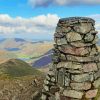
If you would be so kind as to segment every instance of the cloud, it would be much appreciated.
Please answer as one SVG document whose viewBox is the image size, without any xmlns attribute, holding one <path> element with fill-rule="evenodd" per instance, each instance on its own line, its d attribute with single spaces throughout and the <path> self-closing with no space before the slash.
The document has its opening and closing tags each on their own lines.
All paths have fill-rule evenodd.
<svg viewBox="0 0 100 100">
<path fill-rule="evenodd" d="M 46 7 L 52 5 L 61 6 L 74 5 L 85 5 L 83 4 L 88 5 L 100 5 L 100 0 L 28 0 L 29 4 L 33 7 Z"/>
<path fill-rule="evenodd" d="M 87 16 L 87 17 L 93 18 L 95 21 L 95 26 L 98 31 L 99 35 L 100 33 L 100 14 L 95 14 Z"/>
<path fill-rule="evenodd" d="M 51 5 L 53 1 L 51 0 L 29 0 L 29 4 L 32 4 L 33 7 L 38 6 L 38 7 L 41 6 L 45 6 L 45 7 L 49 5 L 50 3 Z"/>
<path fill-rule="evenodd" d="M 27 36 L 25 37 L 29 36 L 27 35 L 32 36 L 30 35 L 35 36 L 30 38 L 52 38 L 53 40 L 53 35 L 55 31 L 55 28 L 60 17 L 58 15 L 54 14 L 41 15 L 29 18 L 24 18 L 19 16 L 19 17 L 14 18 L 6 14 L 0 14 L 0 35 L 2 35 L 2 34 L 7 37 L 10 37 L 12 34 L 12 36 L 17 35 L 24 37 Z M 96 27 L 97 30 L 100 34 L 100 14 L 96 14 L 92 15 L 86 17 L 90 17 L 94 19 L 95 19 L 96 23 L 95 27 Z"/>
<path fill-rule="evenodd" d="M 57 23 L 59 19 L 59 17 L 55 14 L 51 14 L 36 16 L 37 17 L 25 18 L 19 17 L 13 18 L 10 16 L 6 14 L 0 14 L 0 34 L 6 34 L 4 35 L 10 34 L 8 35 L 13 34 L 35 34 L 33 35 L 38 34 L 38 36 L 43 35 L 49 34 L 53 34 Z"/>
</svg>

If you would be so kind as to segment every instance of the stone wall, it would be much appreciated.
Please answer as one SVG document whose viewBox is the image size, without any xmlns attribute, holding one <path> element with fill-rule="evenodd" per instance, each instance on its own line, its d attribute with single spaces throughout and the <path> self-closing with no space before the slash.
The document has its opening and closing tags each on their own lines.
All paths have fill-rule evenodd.
<svg viewBox="0 0 100 100">
<path fill-rule="evenodd" d="M 54 35 L 54 40 L 55 42 L 53 51 L 54 51 L 52 59 L 52 63 L 50 67 L 50 69 L 48 73 L 44 82 L 42 93 L 41 100 L 91 100 L 96 97 L 100 83 L 100 55 L 97 48 L 96 43 L 98 39 L 97 35 L 97 31 L 95 31 L 94 24 L 95 26 L 95 22 L 94 20 L 90 18 L 80 17 L 70 17 L 72 18 L 68 18 L 60 19 L 57 25 L 55 34 Z"/>
</svg>

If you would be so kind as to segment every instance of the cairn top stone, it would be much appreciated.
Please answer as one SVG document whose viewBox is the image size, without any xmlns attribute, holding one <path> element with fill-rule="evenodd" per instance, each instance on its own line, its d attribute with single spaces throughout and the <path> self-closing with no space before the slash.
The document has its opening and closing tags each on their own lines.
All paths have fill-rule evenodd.
<svg viewBox="0 0 100 100">
<path fill-rule="evenodd" d="M 95 24 L 95 22 L 92 18 L 84 17 L 67 17 L 69 18 L 65 18 L 59 19 L 59 24 L 61 22 L 65 22 L 74 23 L 77 22 L 75 23 L 80 22 L 89 22 Z"/>
</svg>

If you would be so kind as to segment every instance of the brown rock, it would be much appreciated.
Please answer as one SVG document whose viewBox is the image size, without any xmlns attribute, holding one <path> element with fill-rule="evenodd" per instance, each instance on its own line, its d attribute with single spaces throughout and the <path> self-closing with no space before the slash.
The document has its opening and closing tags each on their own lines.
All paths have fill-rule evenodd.
<svg viewBox="0 0 100 100">
<path fill-rule="evenodd" d="M 83 56 L 87 54 L 89 54 L 89 52 L 90 48 L 88 47 L 82 47 L 78 48 L 72 47 L 68 45 L 62 45 L 64 46 L 59 46 L 58 49 L 63 52 L 67 54 L 70 54 Z"/>
<path fill-rule="evenodd" d="M 85 97 L 88 98 L 92 98 L 96 97 L 98 90 L 99 89 L 94 89 L 96 90 L 90 90 L 86 92 Z"/>
<path fill-rule="evenodd" d="M 75 46 L 75 47 L 84 47 L 84 46 L 90 46 L 93 45 L 93 43 L 85 43 L 82 41 L 71 42 L 70 44 L 73 46 Z M 95 44 L 95 43 L 94 44 Z"/>
<path fill-rule="evenodd" d="M 55 33 L 54 36 L 56 38 L 63 38 L 64 36 L 64 34 L 62 33 Z"/>
<path fill-rule="evenodd" d="M 91 88 L 91 83 L 89 82 L 85 82 L 81 83 L 70 83 L 71 88 L 75 90 L 87 90 Z"/>
<path fill-rule="evenodd" d="M 54 94 L 59 91 L 59 88 L 56 86 L 52 86 L 50 89 L 50 93 Z"/>
<path fill-rule="evenodd" d="M 97 71 L 98 69 L 96 63 L 86 63 L 88 64 L 83 64 L 83 71 L 86 72 Z"/>
<path fill-rule="evenodd" d="M 99 59 L 99 55 L 93 56 L 83 57 L 70 55 L 66 55 L 68 61 L 78 62 L 82 63 L 80 62 L 99 62 L 100 58 Z"/>
<path fill-rule="evenodd" d="M 56 27 L 56 32 L 61 33 L 66 32 L 64 33 L 68 33 L 71 29 L 70 27 Z"/>
<path fill-rule="evenodd" d="M 67 97 L 76 98 L 81 99 L 83 95 L 83 92 L 72 90 L 64 90 L 63 95 Z"/>
</svg>

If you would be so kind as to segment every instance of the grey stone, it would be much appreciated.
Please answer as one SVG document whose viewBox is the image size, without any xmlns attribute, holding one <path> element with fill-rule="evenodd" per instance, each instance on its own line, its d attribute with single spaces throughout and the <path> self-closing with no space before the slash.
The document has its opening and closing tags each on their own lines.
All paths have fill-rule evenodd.
<svg viewBox="0 0 100 100">
<path fill-rule="evenodd" d="M 66 32 L 66 33 L 70 31 L 72 29 L 69 27 L 56 27 L 56 32 L 61 33 Z"/>
<path fill-rule="evenodd" d="M 100 77 L 100 68 L 94 75 L 95 80 L 96 79 Z"/>
<path fill-rule="evenodd" d="M 85 43 L 82 41 L 78 41 L 74 42 L 71 42 L 70 44 L 75 47 L 79 47 L 90 46 L 96 43 L 94 42 L 89 43 Z"/>
<path fill-rule="evenodd" d="M 60 19 L 58 23 L 66 24 L 70 25 L 74 25 L 72 24 L 77 25 L 76 23 L 80 23 L 78 22 L 83 23 L 92 23 L 94 26 L 95 21 L 93 19 L 85 17 L 71 17 L 67 18 L 64 18 Z"/>
<path fill-rule="evenodd" d="M 78 17 L 70 17 L 72 18 L 68 18 L 60 19 L 57 25 L 55 34 L 54 35 L 54 41 L 55 41 L 52 59 L 53 64 L 49 71 L 44 82 L 44 93 L 48 95 L 49 93 L 50 97 L 47 99 L 50 100 L 74 100 L 81 100 L 86 99 L 91 100 L 96 96 L 98 89 L 94 89 L 97 88 L 100 86 L 100 54 L 98 51 L 96 44 L 98 38 L 96 34 L 98 32 L 96 32 L 94 27 L 95 21 L 90 18 Z"/>
<path fill-rule="evenodd" d="M 71 79 L 76 82 L 80 82 L 93 81 L 94 79 L 94 78 L 93 74 L 91 74 L 85 73 L 87 74 L 83 74 L 73 75 L 72 74 Z"/>
<path fill-rule="evenodd" d="M 61 45 L 68 44 L 66 38 L 56 38 L 56 40 L 55 40 L 57 44 L 57 45 Z"/>
<path fill-rule="evenodd" d="M 98 53 L 97 48 L 96 47 L 92 47 L 92 48 L 89 55 L 94 56 L 92 55 L 97 55 Z"/>
<path fill-rule="evenodd" d="M 81 24 L 76 24 L 78 25 L 74 26 L 74 30 L 79 33 L 81 34 L 85 34 L 91 31 L 93 26 L 92 27 L 92 23 L 79 23 Z"/>
<path fill-rule="evenodd" d="M 94 81 L 93 85 L 95 88 L 99 88 L 100 84 L 100 78 L 98 78 L 98 79 Z"/>
<path fill-rule="evenodd" d="M 91 33 L 87 33 L 84 38 L 84 42 L 92 42 L 95 36 L 92 34 Z"/>
<path fill-rule="evenodd" d="M 48 85 L 49 83 L 49 81 L 45 79 L 44 82 L 44 84 Z"/>
<path fill-rule="evenodd" d="M 51 80 L 51 82 L 55 82 L 56 81 L 55 77 L 52 77 Z"/>
<path fill-rule="evenodd" d="M 48 85 L 43 85 L 43 87 L 45 91 L 49 91 L 50 89 Z"/>
<path fill-rule="evenodd" d="M 62 54 L 61 53 L 59 59 L 66 61 L 67 59 L 66 60 L 66 55 Z"/>
<path fill-rule="evenodd" d="M 83 72 L 87 72 L 96 71 L 98 70 L 96 63 L 87 63 L 82 65 L 84 66 L 81 68 L 83 68 Z"/>
<path fill-rule="evenodd" d="M 71 62 L 65 61 L 67 62 L 61 62 L 57 64 L 57 68 L 61 68 L 61 67 L 69 69 L 81 69 L 82 67 L 83 66 L 79 63 Z"/>
<path fill-rule="evenodd" d="M 46 79 L 50 81 L 51 80 L 50 76 L 46 75 Z"/>
<path fill-rule="evenodd" d="M 47 100 L 47 95 L 43 94 L 42 93 L 41 100 Z"/>
<path fill-rule="evenodd" d="M 49 70 L 48 75 L 52 76 L 56 76 L 55 75 L 54 71 L 50 71 Z"/>
<path fill-rule="evenodd" d="M 64 86 L 64 77 L 65 73 L 64 72 L 64 68 L 60 68 L 62 69 L 59 69 L 57 78 L 58 78 L 57 82 L 59 86 Z"/>
<path fill-rule="evenodd" d="M 62 28 L 62 32 L 67 33 L 71 31 L 71 28 L 69 27 L 60 27 Z"/>
<path fill-rule="evenodd" d="M 89 82 L 77 83 L 73 82 L 75 83 L 70 83 L 71 88 L 75 90 L 87 90 L 91 88 L 91 83 Z"/>
<path fill-rule="evenodd" d="M 81 70 L 77 70 L 67 69 L 66 72 L 73 74 L 80 74 L 84 72 Z"/>
<path fill-rule="evenodd" d="M 56 27 L 56 32 L 58 33 L 62 33 L 62 28 L 60 27 Z"/>
<path fill-rule="evenodd" d="M 99 62 L 100 59 L 99 56 L 100 55 L 94 56 L 82 57 L 78 56 L 68 55 L 66 56 L 68 61 L 78 62 L 82 63 L 83 62 Z"/>
<path fill-rule="evenodd" d="M 60 100 L 60 96 L 59 92 L 56 92 L 55 95 L 55 100 Z"/>
<path fill-rule="evenodd" d="M 66 34 L 66 37 L 68 42 L 72 42 L 82 40 L 82 39 L 81 35 L 76 32 L 72 31 L 74 32 L 70 32 Z"/>
<path fill-rule="evenodd" d="M 68 97 L 81 99 L 83 95 L 83 92 L 78 91 L 74 90 L 64 90 L 63 95 Z"/>
<path fill-rule="evenodd" d="M 64 34 L 62 33 L 55 33 L 54 36 L 54 38 L 60 38 L 64 37 Z"/>
<path fill-rule="evenodd" d="M 100 70 L 100 62 L 98 62 L 97 65 Z"/>
<path fill-rule="evenodd" d="M 96 35 L 94 41 L 93 39 L 92 43 L 95 44 L 99 41 L 99 37 Z"/>
<path fill-rule="evenodd" d="M 64 86 L 69 86 L 70 84 L 70 74 L 68 73 L 67 72 L 64 78 Z"/>
<path fill-rule="evenodd" d="M 53 62 L 58 63 L 59 61 L 59 56 L 57 55 L 53 55 L 52 58 Z"/>
</svg>

